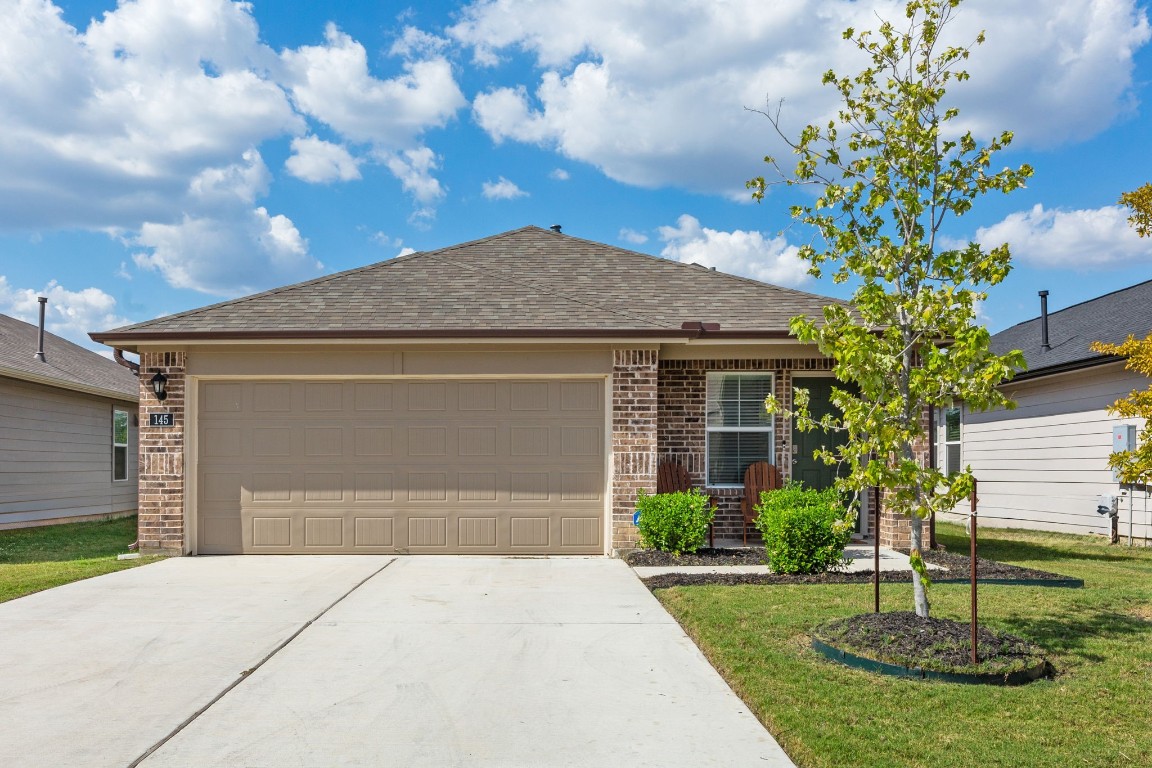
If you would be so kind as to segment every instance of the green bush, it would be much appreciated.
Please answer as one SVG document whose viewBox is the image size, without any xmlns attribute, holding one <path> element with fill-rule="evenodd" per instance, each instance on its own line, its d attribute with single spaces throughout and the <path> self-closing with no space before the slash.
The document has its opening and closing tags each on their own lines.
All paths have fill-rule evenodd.
<svg viewBox="0 0 1152 768">
<path fill-rule="evenodd" d="M 709 498 L 695 488 L 688 491 L 650 495 L 641 490 L 637 502 L 637 524 L 640 536 L 640 542 L 643 547 L 669 552 L 678 555 L 685 552 L 694 552 L 705 543 L 708 529 L 713 520 L 714 508 L 709 505 Z"/>
<path fill-rule="evenodd" d="M 834 488 L 817 491 L 793 482 L 778 490 L 763 492 L 755 525 L 763 534 L 767 557 L 774 572 L 789 574 L 806 574 L 823 572 L 849 563 L 843 557 L 843 550 L 851 538 L 856 516 L 847 509 Z"/>
</svg>

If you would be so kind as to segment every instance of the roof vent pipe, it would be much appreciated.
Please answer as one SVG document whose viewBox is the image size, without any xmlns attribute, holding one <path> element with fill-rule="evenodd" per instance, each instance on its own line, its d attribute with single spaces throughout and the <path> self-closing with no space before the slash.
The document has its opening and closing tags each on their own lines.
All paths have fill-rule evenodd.
<svg viewBox="0 0 1152 768">
<path fill-rule="evenodd" d="M 1046 290 L 1040 290 L 1039 294 L 1041 305 L 1041 333 L 1042 337 L 1041 342 L 1042 350 L 1050 352 L 1051 348 L 1049 341 L 1049 326 L 1047 304 L 1047 299 L 1049 292 Z"/>
<path fill-rule="evenodd" d="M 555 224 L 550 226 L 551 231 L 556 232 L 554 233 L 560 234 L 562 229 L 562 225 Z"/>
<path fill-rule="evenodd" d="M 41 362 L 46 362 L 44 348 L 45 318 L 46 304 L 48 300 L 46 297 L 38 297 L 39 307 L 38 347 L 34 357 Z"/>
</svg>

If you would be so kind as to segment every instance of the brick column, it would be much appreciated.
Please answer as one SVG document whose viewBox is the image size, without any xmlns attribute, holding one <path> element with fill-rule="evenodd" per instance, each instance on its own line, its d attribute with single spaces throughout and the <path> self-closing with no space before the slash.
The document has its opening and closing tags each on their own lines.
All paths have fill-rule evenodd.
<svg viewBox="0 0 1152 768">
<path fill-rule="evenodd" d="M 615 549 L 627 549 L 635 547 L 638 540 L 637 530 L 632 521 L 638 491 L 642 489 L 655 494 L 657 474 L 657 401 L 658 349 L 624 349 L 615 351 L 612 380 L 612 451 L 613 455 L 611 545 Z"/>
<path fill-rule="evenodd" d="M 185 387 L 186 352 L 142 352 L 140 356 L 139 471 L 138 537 L 141 552 L 156 554 L 183 554 L 185 550 L 184 531 L 184 499 L 185 477 L 184 473 Z M 151 379 L 159 371 L 167 377 L 167 399 L 158 401 L 152 389 Z M 149 427 L 149 416 L 153 413 L 171 413 L 173 421 L 172 427 Z"/>
</svg>

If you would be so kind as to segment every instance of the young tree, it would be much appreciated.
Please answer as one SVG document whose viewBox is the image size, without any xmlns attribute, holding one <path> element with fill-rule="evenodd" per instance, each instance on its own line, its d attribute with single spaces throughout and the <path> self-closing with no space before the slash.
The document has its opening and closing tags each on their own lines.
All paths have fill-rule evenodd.
<svg viewBox="0 0 1152 768">
<path fill-rule="evenodd" d="M 1123 193 L 1120 198 L 1119 202 L 1131 210 L 1129 221 L 1135 229 L 1138 235 L 1142 237 L 1152 237 L 1152 183 L 1148 183 L 1131 192 Z"/>
<path fill-rule="evenodd" d="M 1109 465 L 1115 469 L 1123 483 L 1152 485 L 1152 384 L 1145 390 L 1134 390 L 1126 397 L 1119 399 L 1109 407 L 1109 412 L 1121 418 L 1144 418 L 1144 424 L 1139 433 L 1137 447 L 1133 450 L 1113 453 L 1109 458 Z M 1132 336 L 1120 345 L 1096 342 L 1091 345 L 1096 352 L 1127 357 L 1126 368 L 1152 378 L 1152 332 L 1146 338 L 1139 340 Z"/>
<path fill-rule="evenodd" d="M 772 157 L 765 158 L 780 177 L 771 183 L 760 177 L 748 183 L 758 201 L 776 184 L 816 187 L 815 202 L 791 208 L 792 217 L 814 227 L 824 244 L 800 249 L 815 277 L 829 267 L 836 282 L 857 281 L 851 308 L 827 306 L 821 322 L 798 316 L 791 321 L 791 332 L 833 358 L 838 380 L 854 385 L 858 393 L 837 390 L 832 399 L 843 415 L 814 422 L 807 414 L 804 393 L 798 391 L 794 410 L 799 428 L 843 429 L 849 438 L 843 447 L 823 452 L 824 461 L 842 463 L 841 488 L 858 493 L 876 485 L 885 491 L 884 505 L 910 517 L 915 611 L 928 617 L 926 568 L 921 557 L 923 521 L 933 513 L 950 510 L 972 491 L 972 475 L 968 470 L 949 476 L 917 459 L 916 447 L 930 437 L 923 417 L 928 406 L 948 406 L 960 400 L 977 409 L 1012 405 L 996 387 L 1024 364 L 1019 351 L 1001 357 L 990 352 L 988 330 L 975 322 L 975 304 L 985 297 L 984 288 L 1002 282 L 1011 266 L 1006 244 L 985 252 L 977 242 L 957 247 L 939 238 L 944 222 L 967 213 L 978 196 L 993 190 L 1007 193 L 1023 186 L 1033 170 L 1028 166 L 989 173 L 993 155 L 1012 141 L 1007 131 L 983 146 L 970 134 L 948 128 L 958 111 L 942 105 L 947 83 L 969 79 L 959 67 L 972 47 L 944 47 L 940 37 L 961 0 L 908 0 L 904 23 L 881 22 L 878 35 L 848 29 L 843 36 L 871 58 L 871 65 L 850 79 L 828 71 L 822 81 L 836 88 L 843 102 L 837 119 L 824 126 L 808 125 L 793 142 L 780 129 L 779 111 L 765 113 L 799 158 L 793 174 L 786 174 Z"/>
<path fill-rule="evenodd" d="M 1144 425 L 1140 432 L 1136 450 L 1113 453 L 1109 459 L 1109 465 L 1116 470 L 1122 482 L 1147 485 L 1152 483 L 1152 384 L 1145 390 L 1134 390 L 1126 397 L 1118 400 L 1110 406 L 1109 412 L 1121 418 L 1144 418 Z M 1152 332 L 1141 341 L 1130 335 L 1124 343 L 1118 345 L 1097 342 L 1092 345 L 1093 350 L 1100 353 L 1127 357 L 1126 368 L 1143 374 L 1152 380 Z M 1121 196 L 1120 203 L 1129 207 L 1133 211 L 1129 220 L 1140 237 L 1152 237 L 1152 182 Z"/>
</svg>

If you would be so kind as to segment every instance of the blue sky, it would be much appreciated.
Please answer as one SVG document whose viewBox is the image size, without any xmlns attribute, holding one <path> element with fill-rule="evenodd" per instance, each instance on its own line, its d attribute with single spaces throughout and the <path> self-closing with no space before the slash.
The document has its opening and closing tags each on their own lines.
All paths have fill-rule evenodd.
<svg viewBox="0 0 1152 768">
<path fill-rule="evenodd" d="M 775 192 L 759 205 L 751 203 L 743 181 L 765 172 L 763 154 L 784 154 L 766 119 L 746 109 L 784 98 L 783 122 L 794 130 L 834 113 L 836 97 L 819 83 L 824 69 L 853 74 L 861 62 L 838 35 L 846 26 L 876 27 L 876 14 L 896 19 L 903 4 L 880 0 L 699 0 L 483 0 L 472 3 L 317 2 L 198 0 L 0 0 L 0 118 L 0 312 L 33 320 L 38 293 L 50 296 L 49 329 L 83 343 L 88 332 L 200 306 L 225 298 L 524 226 L 562 224 L 566 233 L 829 295 L 845 296 L 845 288 L 809 278 L 793 254 L 807 237 L 786 215 L 797 193 Z M 958 42 L 986 29 L 989 41 L 969 60 L 970 82 L 949 91 L 965 126 L 981 137 L 1012 129 L 1018 139 L 997 165 L 1032 164 L 1037 172 L 1025 191 L 986 197 L 945 233 L 953 239 L 1012 244 L 1016 268 L 981 309 L 992 331 L 1038 314 L 1037 290 L 1049 289 L 1054 310 L 1152 277 L 1152 240 L 1136 238 L 1115 203 L 1120 193 L 1152 180 L 1152 47 L 1148 4 L 1131 0 L 967 0 L 951 28 Z"/>
</svg>

